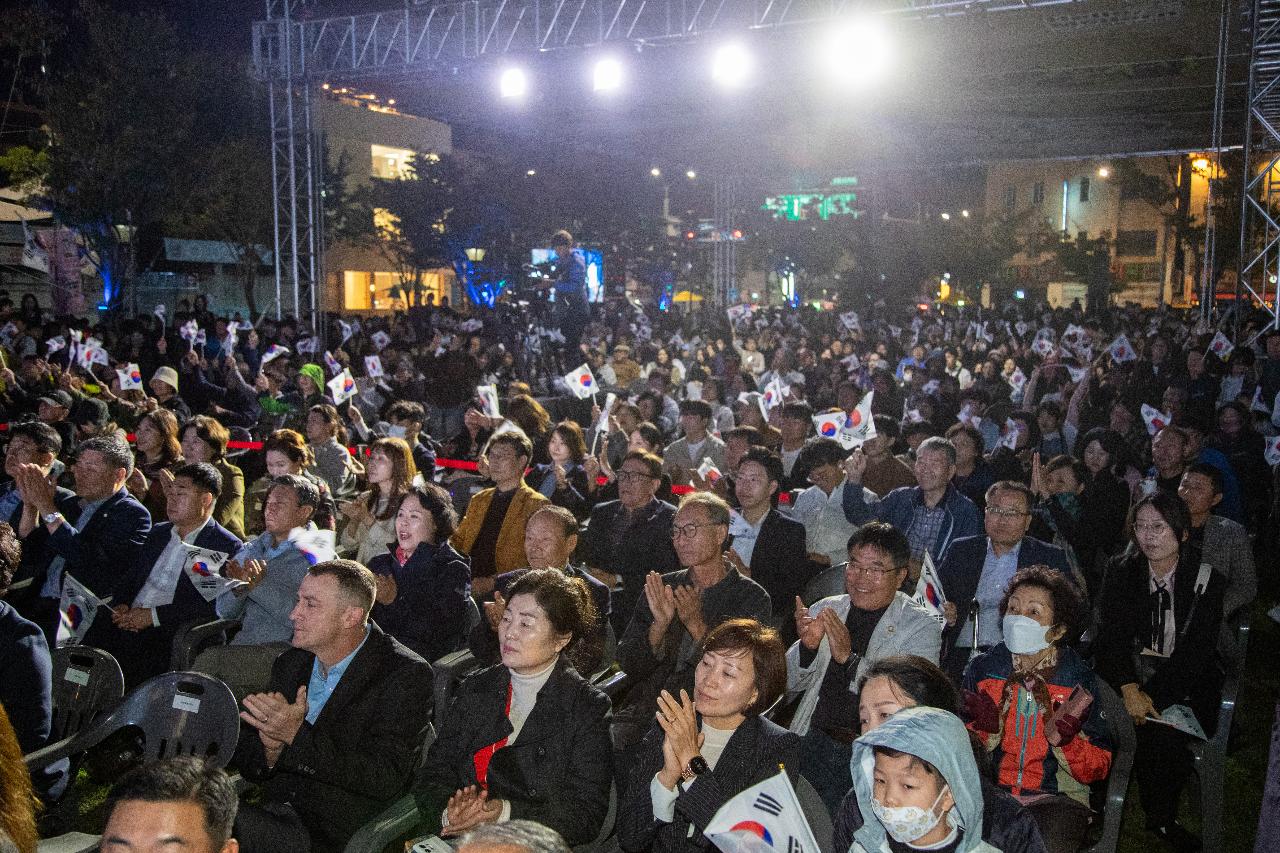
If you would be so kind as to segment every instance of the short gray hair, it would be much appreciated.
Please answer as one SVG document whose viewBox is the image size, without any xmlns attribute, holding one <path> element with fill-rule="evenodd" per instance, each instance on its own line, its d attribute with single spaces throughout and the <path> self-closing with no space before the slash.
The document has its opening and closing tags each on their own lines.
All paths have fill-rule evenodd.
<svg viewBox="0 0 1280 853">
<path fill-rule="evenodd" d="M 543 825 L 530 820 L 517 819 L 501 823 L 482 824 L 462 837 L 457 847 L 460 852 L 469 846 L 514 846 L 530 853 L 571 853 L 570 848 L 558 832 Z"/>
<path fill-rule="evenodd" d="M 931 436 L 920 443 L 916 449 L 916 457 L 919 458 L 920 454 L 927 451 L 931 451 L 944 453 L 947 457 L 949 464 L 954 466 L 957 462 L 957 454 L 955 446 L 949 439 L 938 436 Z"/>
</svg>

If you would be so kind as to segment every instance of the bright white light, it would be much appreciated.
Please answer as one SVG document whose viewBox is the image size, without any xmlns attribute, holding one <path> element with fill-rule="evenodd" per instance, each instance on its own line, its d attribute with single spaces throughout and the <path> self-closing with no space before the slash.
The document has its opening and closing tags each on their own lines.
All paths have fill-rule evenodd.
<svg viewBox="0 0 1280 853">
<path fill-rule="evenodd" d="M 940 214 L 942 219 L 948 221 L 952 218 L 949 212 L 944 212 Z"/>
<path fill-rule="evenodd" d="M 834 29 L 826 38 L 821 54 L 828 71 L 836 81 L 845 86 L 862 87 L 872 84 L 882 77 L 888 68 L 892 51 L 888 31 L 880 20 L 867 18 L 848 22 Z"/>
<path fill-rule="evenodd" d="M 519 68 L 507 68 L 501 73 L 499 84 L 501 98 L 522 98 L 527 92 L 527 79 L 524 71 Z"/>
<path fill-rule="evenodd" d="M 688 170 L 686 173 L 686 177 L 690 180 L 694 180 L 697 176 L 695 170 Z"/>
<path fill-rule="evenodd" d="M 662 171 L 657 167 L 652 167 L 649 174 L 653 177 L 661 177 Z"/>
<path fill-rule="evenodd" d="M 529 169 L 526 171 L 526 175 L 530 177 L 536 176 L 537 172 L 533 169 Z"/>
<path fill-rule="evenodd" d="M 961 212 L 961 216 L 965 218 L 969 218 L 970 216 L 970 211 L 967 209 L 963 209 Z"/>
<path fill-rule="evenodd" d="M 1097 173 L 1099 177 L 1105 179 L 1109 177 L 1110 173 L 1110 169 L 1105 166 L 1098 168 Z"/>
<path fill-rule="evenodd" d="M 712 75 L 716 82 L 726 86 L 737 86 L 743 84 L 749 76 L 751 68 L 750 57 L 744 47 L 738 44 L 729 44 L 719 47 L 714 56 L 712 68 Z"/>
<path fill-rule="evenodd" d="M 623 75 L 623 65 L 615 58 L 605 58 L 596 62 L 593 73 L 593 87 L 595 92 L 604 92 L 617 90 L 621 87 Z"/>
</svg>

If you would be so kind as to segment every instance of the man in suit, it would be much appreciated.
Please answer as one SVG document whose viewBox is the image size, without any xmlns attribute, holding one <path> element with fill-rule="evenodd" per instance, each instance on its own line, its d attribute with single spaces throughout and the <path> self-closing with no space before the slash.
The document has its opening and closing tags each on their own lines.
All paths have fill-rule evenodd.
<svg viewBox="0 0 1280 853">
<path fill-rule="evenodd" d="M 592 511 L 582 543 L 585 562 L 594 575 L 613 590 L 611 623 L 620 637 L 641 595 L 647 572 L 654 571 L 663 574 L 679 569 L 679 565 L 671 540 L 671 526 L 676 510 L 671 504 L 657 500 L 655 496 L 662 474 L 662 462 L 657 456 L 642 450 L 629 451 L 617 473 L 619 500 L 602 503 Z"/>
<path fill-rule="evenodd" d="M 133 468 L 133 455 L 127 443 L 117 436 L 91 438 L 78 446 L 73 471 L 76 494 L 59 499 L 55 486 L 47 479 L 47 471 L 36 464 L 20 464 L 15 480 L 24 506 L 18 533 L 24 540 L 42 526 L 48 533 L 42 566 L 35 576 L 41 601 L 33 606 L 43 629 L 54 645 L 64 574 L 69 574 L 102 599 L 114 594 L 117 585 L 137 569 L 144 544 L 151 527 L 150 513 L 125 489 L 125 483 Z"/>
<path fill-rule="evenodd" d="M 701 400 L 683 400 L 679 405 L 682 437 L 668 445 L 663 454 L 663 471 L 671 477 L 673 484 L 686 485 L 690 483 L 692 473 L 696 472 L 704 458 L 708 458 L 717 469 L 723 471 L 725 467 L 725 444 L 720 438 L 708 432 L 713 415 L 710 404 Z"/>
<path fill-rule="evenodd" d="M 936 662 L 941 648 L 941 626 L 927 611 L 898 589 L 909 572 L 910 548 L 905 535 L 885 522 L 867 522 L 849 540 L 844 595 L 825 598 L 807 609 L 799 597 L 793 599 L 796 630 L 800 639 L 787 651 L 788 693 L 804 691 L 791 723 L 791 730 L 802 736 L 801 772 L 815 787 L 833 814 L 852 785 L 849 767 L 852 743 L 859 730 L 856 690 L 865 670 L 878 658 L 911 653 Z"/>
<path fill-rule="evenodd" d="M 493 599 L 483 603 L 484 618 L 474 627 L 469 638 L 469 650 L 484 664 L 496 664 L 500 658 L 498 631 L 506 606 L 506 593 L 511 586 L 531 569 L 556 568 L 586 584 L 599 618 L 595 632 L 575 645 L 569 653 L 580 674 L 588 678 L 600 669 L 605 642 L 605 627 L 611 612 L 611 590 L 588 571 L 569 563 L 578 543 L 578 523 L 572 513 L 565 508 L 548 504 L 533 514 L 526 524 L 525 549 L 529 559 L 529 567 L 500 575 L 495 580 Z M 602 661 L 607 667 L 611 662 Z"/>
<path fill-rule="evenodd" d="M 973 650 L 973 618 L 978 618 L 978 651 L 984 651 L 1002 641 L 1000 602 L 1009 581 L 1018 569 L 1034 565 L 1045 565 L 1070 577 L 1071 571 L 1064 550 L 1026 535 L 1031 523 L 1034 498 L 1030 489 L 1020 482 L 1005 480 L 994 484 L 987 490 L 984 517 L 985 535 L 954 540 L 937 570 L 946 603 L 944 607 L 947 627 L 944 633 L 945 654 L 943 668 L 958 681 Z"/>
<path fill-rule="evenodd" d="M 24 510 L 21 493 L 17 486 L 18 474 L 24 464 L 37 466 L 48 480 L 63 446 L 61 438 L 53 427 L 41 421 L 24 421 L 11 426 L 4 458 L 4 472 L 13 481 L 0 494 L 0 519 L 8 523 L 15 531 L 19 529 Z M 39 587 L 33 584 L 34 574 L 44 571 L 44 561 L 48 530 L 43 526 L 38 526 L 22 541 L 22 559 L 14 574 L 15 586 L 23 587 L 20 597 L 17 588 L 11 588 L 9 599 L 19 610 L 26 610 L 25 604 L 38 599 Z M 56 487 L 55 502 L 74 498 L 74 493 L 68 489 Z"/>
<path fill-rule="evenodd" d="M 240 549 L 241 541 L 212 518 L 213 508 L 223 485 L 219 471 L 208 463 L 192 463 L 178 469 L 166 494 L 167 521 L 155 525 L 148 535 L 137 572 L 117 585 L 111 612 L 95 620 L 84 640 L 85 644 L 109 651 L 120 662 L 128 689 L 168 669 L 173 638 L 181 625 L 194 621 L 211 621 L 216 618 L 214 601 L 200 592 L 183 568 L 192 546 L 230 556 Z"/>
<path fill-rule="evenodd" d="M 263 805 L 241 809 L 235 832 L 244 853 L 334 852 L 342 850 L 357 829 L 408 790 L 430 719 L 421 712 L 433 702 L 431 665 L 382 631 L 369 618 L 376 591 L 375 577 L 366 567 L 349 560 L 330 560 L 313 566 L 302 583 L 291 618 L 294 628 L 292 647 L 275 660 L 268 692 L 247 695 L 241 717 L 245 724 L 235 760 L 246 778 L 264 785 Z"/>
<path fill-rule="evenodd" d="M 733 542 L 725 555 L 740 573 L 755 580 L 769 593 L 774 615 L 790 613 L 792 602 L 815 572 L 816 566 L 807 559 L 806 530 L 803 524 L 782 515 L 772 504 L 782 478 L 782 463 L 777 454 L 762 447 L 753 447 L 740 460 L 734 488 L 741 508 L 729 527 Z"/>
<path fill-rule="evenodd" d="M 1239 523 L 1211 512 L 1223 499 L 1223 479 L 1220 469 L 1208 463 L 1195 462 L 1188 467 L 1177 490 L 1187 507 L 1191 517 L 1190 540 L 1201 545 L 1202 559 L 1226 580 L 1223 602 L 1223 627 L 1220 648 L 1234 650 L 1235 639 L 1233 627 L 1235 616 L 1252 603 L 1257 593 L 1257 576 L 1248 531 Z"/>
<path fill-rule="evenodd" d="M 231 835 L 238 806 L 236 787 L 227 773 L 206 763 L 201 757 L 183 756 L 148 763 L 133 770 L 113 786 L 106 805 L 107 817 L 100 849 L 109 853 L 167 850 L 180 850 L 186 853 L 238 853 L 240 847 Z"/>
</svg>

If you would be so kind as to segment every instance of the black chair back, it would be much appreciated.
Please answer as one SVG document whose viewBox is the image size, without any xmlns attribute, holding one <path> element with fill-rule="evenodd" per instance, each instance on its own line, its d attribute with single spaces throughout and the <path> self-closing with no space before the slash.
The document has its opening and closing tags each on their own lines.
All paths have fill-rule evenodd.
<svg viewBox="0 0 1280 853">
<path fill-rule="evenodd" d="M 121 668 L 113 656 L 104 650 L 85 646 L 72 646 L 55 649 L 52 654 L 52 720 L 49 742 L 55 742 L 76 734 L 89 725 L 102 714 L 118 705 L 124 694 L 124 680 Z"/>
</svg>

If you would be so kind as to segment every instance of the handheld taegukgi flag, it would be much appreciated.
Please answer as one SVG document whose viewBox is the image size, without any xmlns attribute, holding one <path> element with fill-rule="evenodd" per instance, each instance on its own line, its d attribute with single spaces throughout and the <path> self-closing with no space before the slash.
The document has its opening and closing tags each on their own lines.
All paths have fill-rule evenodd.
<svg viewBox="0 0 1280 853">
<path fill-rule="evenodd" d="M 120 391 L 136 389 L 141 390 L 143 387 L 143 382 L 140 370 L 139 365 L 135 363 L 129 363 L 125 369 L 117 370 L 120 388 Z"/>
<path fill-rule="evenodd" d="M 1136 360 L 1137 356 L 1132 346 L 1129 342 L 1126 335 L 1120 334 L 1109 346 L 1108 351 L 1112 360 L 1118 364 Z"/>
<path fill-rule="evenodd" d="M 1156 408 L 1144 403 L 1141 407 L 1141 415 L 1147 427 L 1149 435 L 1154 436 L 1171 423 L 1171 416 L 1158 410 Z"/>
<path fill-rule="evenodd" d="M 344 369 L 340 374 L 327 382 L 327 386 L 336 405 L 340 405 L 346 400 L 356 396 L 357 392 L 356 383 L 349 370 Z"/>
<path fill-rule="evenodd" d="M 376 349 L 380 352 L 388 346 L 391 342 L 391 337 L 384 331 L 380 330 L 373 333 L 370 338 Z"/>
<path fill-rule="evenodd" d="M 859 447 L 867 441 L 877 436 L 872 411 L 872 406 L 874 390 L 864 395 L 858 404 L 847 416 L 837 438 L 847 450 Z"/>
<path fill-rule="evenodd" d="M 913 599 L 927 610 L 941 626 L 946 623 L 943 609 L 946 602 L 945 595 L 930 554 L 927 549 L 924 553 L 920 576 L 917 583 Z"/>
<path fill-rule="evenodd" d="M 374 379 L 381 378 L 385 375 L 379 355 L 367 355 L 364 359 L 367 376 Z"/>
<path fill-rule="evenodd" d="M 818 853 L 819 848 L 791 783 L 785 772 L 781 772 L 741 792 L 729 800 L 717 811 L 704 832 L 705 836 L 724 853 Z"/>
<path fill-rule="evenodd" d="M 304 555 L 310 565 L 328 561 L 337 558 L 335 531 L 323 529 L 298 527 L 293 529 L 289 534 L 288 539 L 300 553 Z"/>
<path fill-rule="evenodd" d="M 89 630 L 99 609 L 107 605 L 111 599 L 100 599 L 84 585 L 68 574 L 64 574 L 64 581 L 59 604 L 59 621 L 56 634 L 56 647 L 80 645 Z"/>
<path fill-rule="evenodd" d="M 328 369 L 335 375 L 341 373 L 344 369 L 341 363 L 334 357 L 330 351 L 325 351 L 324 356 L 325 363 Z"/>
<path fill-rule="evenodd" d="M 225 591 L 240 586 L 243 582 L 222 576 L 221 569 L 229 557 L 222 552 L 201 548 L 183 543 L 184 556 L 183 571 L 203 598 L 207 601 L 212 601 Z"/>
<path fill-rule="evenodd" d="M 766 410 L 771 410 L 781 405 L 790 389 L 782 384 L 780 379 L 776 376 L 767 384 L 763 394 L 763 402 Z"/>
<path fill-rule="evenodd" d="M 564 376 L 564 380 L 570 391 L 577 399 L 585 399 L 591 397 L 597 389 L 594 377 L 588 365 L 585 363 Z"/>
<path fill-rule="evenodd" d="M 1234 344 L 1227 338 L 1223 332 L 1218 331 L 1210 342 L 1209 349 L 1212 352 L 1220 359 L 1225 361 L 1230 356 L 1234 349 Z"/>
<path fill-rule="evenodd" d="M 265 365 L 282 356 L 290 353 L 289 348 L 275 344 L 271 344 L 263 354 L 261 358 L 261 364 Z"/>
<path fill-rule="evenodd" d="M 490 384 L 476 387 L 476 394 L 483 406 L 483 412 L 486 416 L 494 418 L 501 417 L 497 390 L 495 385 Z"/>
</svg>

